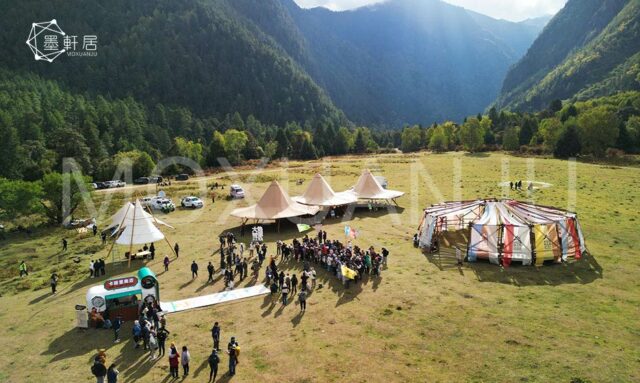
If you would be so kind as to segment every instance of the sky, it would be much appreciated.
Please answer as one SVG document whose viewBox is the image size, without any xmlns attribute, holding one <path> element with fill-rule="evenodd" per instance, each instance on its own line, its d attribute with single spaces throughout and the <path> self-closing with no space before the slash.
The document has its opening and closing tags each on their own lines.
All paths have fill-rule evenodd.
<svg viewBox="0 0 640 383">
<path fill-rule="evenodd" d="M 518 21 L 541 16 L 554 14 L 562 8 L 567 0 L 443 0 L 443 1 L 496 18 L 514 21 Z M 383 0 L 295 0 L 298 5 L 304 8 L 309 8 L 318 6 L 322 6 L 337 11 L 351 9 L 366 5 L 385 1 Z"/>
</svg>

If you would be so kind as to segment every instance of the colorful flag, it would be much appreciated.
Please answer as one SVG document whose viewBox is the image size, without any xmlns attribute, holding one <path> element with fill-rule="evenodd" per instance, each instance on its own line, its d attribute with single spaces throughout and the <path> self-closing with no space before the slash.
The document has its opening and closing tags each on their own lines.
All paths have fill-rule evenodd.
<svg viewBox="0 0 640 383">
<path fill-rule="evenodd" d="M 301 232 L 307 231 L 311 229 L 311 226 L 307 224 L 297 224 L 298 231 Z"/>
<path fill-rule="evenodd" d="M 349 268 L 344 265 L 342 265 L 341 268 L 341 274 L 345 277 L 349 279 L 355 279 L 357 272 Z"/>
</svg>

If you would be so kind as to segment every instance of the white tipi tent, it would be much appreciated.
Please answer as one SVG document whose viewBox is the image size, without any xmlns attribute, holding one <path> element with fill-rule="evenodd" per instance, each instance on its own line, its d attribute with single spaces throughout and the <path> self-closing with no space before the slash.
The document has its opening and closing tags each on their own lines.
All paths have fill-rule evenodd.
<svg viewBox="0 0 640 383">
<path fill-rule="evenodd" d="M 353 193 L 347 192 L 336 193 L 327 182 L 321 174 L 315 174 L 305 193 L 301 196 L 292 197 L 293 200 L 301 204 L 317 206 L 339 206 L 346 205 L 357 202 L 357 198 Z"/>
<path fill-rule="evenodd" d="M 151 213 L 147 213 L 138 199 L 134 203 L 128 202 L 112 216 L 112 220 L 111 227 L 117 227 L 115 234 L 119 236 L 112 245 L 107 256 L 110 254 L 115 244 L 122 245 L 128 245 L 130 253 L 133 245 L 143 244 L 156 242 L 165 239 L 173 252 L 173 249 L 163 233 L 155 225 L 163 225 L 173 228 L 164 222 L 155 218 Z"/>
<path fill-rule="evenodd" d="M 404 195 L 404 192 L 384 189 L 368 169 L 365 169 L 354 187 L 350 190 L 358 199 L 380 200 L 392 200 L 395 204 L 395 199 Z"/>
</svg>

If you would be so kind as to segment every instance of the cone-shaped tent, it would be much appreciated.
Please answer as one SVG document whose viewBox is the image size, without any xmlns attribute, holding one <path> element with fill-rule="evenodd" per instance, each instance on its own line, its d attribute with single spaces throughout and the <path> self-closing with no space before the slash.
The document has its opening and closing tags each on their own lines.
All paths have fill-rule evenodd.
<svg viewBox="0 0 640 383">
<path fill-rule="evenodd" d="M 246 219 L 271 220 L 307 215 L 313 215 L 317 213 L 319 208 L 315 206 L 307 206 L 294 201 L 288 195 L 277 181 L 273 181 L 258 202 L 258 203 L 248 207 L 236 209 L 230 213 L 233 216 Z"/>
<path fill-rule="evenodd" d="M 316 173 L 304 194 L 301 196 L 292 197 L 293 200 L 301 204 L 319 206 L 337 206 L 346 205 L 357 202 L 357 197 L 352 193 L 346 192 L 336 193 L 327 182 L 322 175 Z"/>
<path fill-rule="evenodd" d="M 139 201 L 138 201 L 130 206 L 123 220 L 121 217 L 122 227 L 124 229 L 117 239 L 115 244 L 122 245 L 135 245 L 155 242 L 165 238 L 163 234 L 155 225 L 157 220 L 150 214 L 145 211 Z"/>
<path fill-rule="evenodd" d="M 404 192 L 384 189 L 368 169 L 365 169 L 354 187 L 351 191 L 358 199 L 369 199 L 392 200 L 401 196 L 404 195 Z"/>
<path fill-rule="evenodd" d="M 134 211 L 136 204 L 128 202 L 114 214 L 111 219 L 111 223 L 110 227 L 118 227 L 118 229 L 123 229 L 128 225 L 132 223 L 134 216 Z M 150 219 L 155 223 L 167 226 L 173 228 L 173 227 L 160 220 L 157 219 L 153 216 L 144 210 L 139 202 L 137 202 L 136 218 L 146 218 Z"/>
</svg>

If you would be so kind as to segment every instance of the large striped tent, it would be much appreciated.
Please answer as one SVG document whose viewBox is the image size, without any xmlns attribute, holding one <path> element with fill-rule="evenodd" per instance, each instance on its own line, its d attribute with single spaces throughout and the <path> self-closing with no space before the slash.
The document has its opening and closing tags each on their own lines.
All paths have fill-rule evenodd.
<svg viewBox="0 0 640 383">
<path fill-rule="evenodd" d="M 446 231 L 469 230 L 467 250 L 467 260 L 471 262 L 481 259 L 486 259 L 493 263 L 508 266 L 514 261 L 518 261 L 525 265 L 535 264 L 539 265 L 548 260 L 559 262 L 570 257 L 578 259 L 587 251 L 581 228 L 576 214 L 558 209 L 512 200 L 477 200 L 473 201 L 450 202 L 434 205 L 424 211 L 424 215 L 419 228 L 419 245 L 430 250 L 438 235 Z"/>
</svg>

